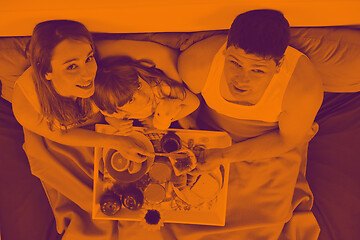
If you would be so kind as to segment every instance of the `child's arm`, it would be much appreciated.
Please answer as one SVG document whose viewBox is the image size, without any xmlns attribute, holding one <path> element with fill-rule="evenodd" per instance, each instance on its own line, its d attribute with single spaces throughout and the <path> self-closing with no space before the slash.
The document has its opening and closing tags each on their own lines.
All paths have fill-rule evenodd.
<svg viewBox="0 0 360 240">
<path fill-rule="evenodd" d="M 199 99 L 193 93 L 186 89 L 186 96 L 184 100 L 178 99 L 167 99 L 161 100 L 156 109 L 154 115 L 153 123 L 154 127 L 161 129 L 165 129 L 169 127 L 172 122 L 183 118 L 187 116 L 193 112 L 197 109 L 200 103 Z"/>
<path fill-rule="evenodd" d="M 181 100 L 177 103 L 176 102 L 174 107 L 178 107 L 177 106 L 178 103 L 180 109 L 179 110 L 177 114 L 173 117 L 173 121 L 175 121 L 183 118 L 194 112 L 199 106 L 200 102 L 197 96 L 187 89 L 186 90 L 186 98 L 183 100 Z"/>
</svg>

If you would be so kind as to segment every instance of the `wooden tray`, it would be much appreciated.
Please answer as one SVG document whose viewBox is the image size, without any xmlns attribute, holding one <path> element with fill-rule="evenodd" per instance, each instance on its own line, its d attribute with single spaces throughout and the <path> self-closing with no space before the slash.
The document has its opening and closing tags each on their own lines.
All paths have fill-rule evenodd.
<svg viewBox="0 0 360 240">
<path fill-rule="evenodd" d="M 213 181 L 218 181 L 221 187 L 210 200 L 204 200 L 199 202 L 197 197 L 186 187 L 183 189 L 171 181 L 161 184 L 166 190 L 166 197 L 163 202 L 156 204 L 151 204 L 145 201 L 141 209 L 137 210 L 130 210 L 122 206 L 121 210 L 112 216 L 105 215 L 100 209 L 100 200 L 106 189 L 118 182 L 109 175 L 104 163 L 104 155 L 110 149 L 95 148 L 94 159 L 94 175 L 93 208 L 92 215 L 93 219 L 123 220 L 134 221 L 142 221 L 148 209 L 155 209 L 159 211 L 164 222 L 194 224 L 225 226 L 225 220 L 227 195 L 228 187 L 229 163 L 226 163 L 219 168 L 214 170 L 211 174 Z M 142 133 L 152 142 L 155 152 L 159 152 L 159 143 L 162 136 L 169 132 L 173 132 L 179 136 L 184 147 L 195 146 L 203 146 L 206 148 L 223 148 L 231 145 L 231 138 L 227 133 L 218 131 L 184 130 L 186 129 L 170 129 L 163 131 L 144 132 L 145 128 L 134 127 L 135 131 Z M 116 129 L 109 125 L 97 124 L 95 131 L 110 134 L 116 134 Z M 204 180 L 206 176 L 202 176 Z"/>
</svg>

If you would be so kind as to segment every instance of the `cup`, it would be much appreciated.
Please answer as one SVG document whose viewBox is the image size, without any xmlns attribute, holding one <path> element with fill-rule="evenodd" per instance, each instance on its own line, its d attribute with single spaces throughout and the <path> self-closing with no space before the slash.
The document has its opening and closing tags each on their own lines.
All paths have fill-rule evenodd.
<svg viewBox="0 0 360 240">
<path fill-rule="evenodd" d="M 180 149 L 181 149 L 181 140 L 179 136 L 172 132 L 169 132 L 162 137 L 160 141 L 161 148 L 163 151 L 168 153 L 176 151 Z"/>
<path fill-rule="evenodd" d="M 157 183 L 164 183 L 170 180 L 172 175 L 172 167 L 170 162 L 166 159 L 168 161 L 158 161 L 153 164 L 149 171 L 149 176 L 151 179 L 153 181 Z"/>
<path fill-rule="evenodd" d="M 148 203 L 149 202 L 151 204 L 158 204 L 162 202 L 163 202 L 166 197 L 166 192 L 165 188 L 161 185 L 157 183 L 152 183 L 148 185 L 144 191 L 144 197 Z"/>
</svg>

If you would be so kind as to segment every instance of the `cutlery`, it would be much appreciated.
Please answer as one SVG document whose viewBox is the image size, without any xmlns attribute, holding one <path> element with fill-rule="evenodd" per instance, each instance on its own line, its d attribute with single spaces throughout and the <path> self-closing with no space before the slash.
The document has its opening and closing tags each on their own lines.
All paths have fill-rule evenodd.
<svg viewBox="0 0 360 240">
<path fill-rule="evenodd" d="M 189 155 L 185 152 L 173 152 L 169 153 L 155 153 L 156 156 L 160 156 L 169 157 L 176 159 L 183 158 L 185 158 Z"/>
</svg>

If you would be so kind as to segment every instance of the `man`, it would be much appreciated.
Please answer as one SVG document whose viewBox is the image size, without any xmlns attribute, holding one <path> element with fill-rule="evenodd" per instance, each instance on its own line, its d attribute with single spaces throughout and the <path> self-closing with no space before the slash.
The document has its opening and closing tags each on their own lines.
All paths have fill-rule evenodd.
<svg viewBox="0 0 360 240">
<path fill-rule="evenodd" d="M 247 161 L 275 157 L 294 148 L 311 130 L 316 114 L 322 102 L 323 94 L 321 79 L 306 56 L 288 46 L 289 38 L 289 25 L 282 13 L 272 10 L 254 10 L 239 15 L 234 21 L 230 29 L 228 37 L 221 35 L 214 36 L 195 44 L 180 55 L 178 66 L 179 72 L 183 80 L 194 93 L 199 94 L 204 98 L 207 110 L 201 111 L 206 117 L 200 114 L 200 123 L 210 119 L 216 123 L 206 123 L 214 128 L 221 129 L 229 132 L 234 138 L 243 140 L 245 136 L 231 131 L 233 126 L 226 126 L 220 118 L 224 116 L 239 120 L 236 124 L 262 123 L 268 126 L 274 124 L 276 128 L 247 140 L 241 141 L 226 149 L 210 149 L 206 151 L 206 163 L 198 168 L 210 168 L 218 162 L 219 158 L 231 159 L 232 162 Z M 216 64 L 214 57 L 218 54 Z M 264 100 L 273 101 L 266 104 Z M 238 114 L 230 113 L 238 110 Z M 287 49 L 288 56 L 284 55 Z M 286 66 L 282 63 L 286 60 Z M 219 51 L 221 47 L 225 48 Z M 277 80 L 276 84 L 273 80 Z"/>
<path fill-rule="evenodd" d="M 196 43 L 179 56 L 178 69 L 181 77 L 189 88 L 204 99 L 198 117 L 199 128 L 205 127 L 228 132 L 233 140 L 233 145 L 223 149 L 206 149 L 202 163 L 198 163 L 197 169 L 205 172 L 216 167 L 225 160 L 229 160 L 231 164 L 230 170 L 226 226 L 226 230 L 206 229 L 203 233 L 227 239 L 276 239 L 280 236 L 290 238 L 294 232 L 299 231 L 308 239 L 316 239 L 318 232 L 317 224 L 310 211 L 312 204 L 312 196 L 305 179 L 306 153 L 307 143 L 317 130 L 314 120 L 323 98 L 322 82 L 308 58 L 297 50 L 289 46 L 290 31 L 288 22 L 280 11 L 263 9 L 246 12 L 237 16 L 231 26 L 228 36 L 217 35 Z M 190 227 L 180 230 L 183 236 L 192 232 Z M 303 219 L 294 213 L 295 209 L 304 212 Z M 298 223 L 308 222 L 308 226 L 298 229 Z"/>
</svg>

